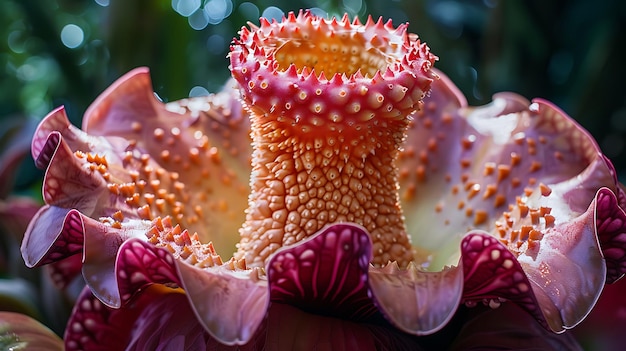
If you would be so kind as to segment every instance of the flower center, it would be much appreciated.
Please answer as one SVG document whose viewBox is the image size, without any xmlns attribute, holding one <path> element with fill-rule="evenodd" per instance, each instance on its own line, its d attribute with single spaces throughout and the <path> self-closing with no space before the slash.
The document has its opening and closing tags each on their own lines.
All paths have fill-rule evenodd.
<svg viewBox="0 0 626 351">
<path fill-rule="evenodd" d="M 350 36 L 348 32 L 338 35 L 328 36 L 320 31 L 312 31 L 306 39 L 285 41 L 275 52 L 275 58 L 280 69 L 285 70 L 292 64 L 298 68 L 300 74 L 305 67 L 316 72 L 324 72 L 329 78 L 335 74 L 345 74 L 349 76 L 360 70 L 363 75 L 373 77 L 377 71 L 383 71 L 387 66 L 384 54 L 364 37 L 362 33 L 354 33 Z"/>
<path fill-rule="evenodd" d="M 399 29 L 369 20 L 365 25 L 355 22 L 319 19 L 302 13 L 296 17 L 292 14 L 282 23 L 262 21 L 261 28 L 243 29 L 240 41 L 235 41 L 230 54 L 232 76 L 239 82 L 242 99 L 250 114 L 253 144 L 251 188 L 245 222 L 240 230 L 241 238 L 235 258 L 244 258 L 248 266 L 262 266 L 271 254 L 282 246 L 294 244 L 312 235 L 331 223 L 349 222 L 361 225 L 370 233 L 373 244 L 373 263 L 380 266 L 395 260 L 403 267 L 412 260 L 414 254 L 405 227 L 398 194 L 398 171 L 395 164 L 409 122 L 408 115 L 417 109 L 432 80 L 430 66 L 435 58 L 426 47 L 406 34 L 405 27 Z"/>
</svg>

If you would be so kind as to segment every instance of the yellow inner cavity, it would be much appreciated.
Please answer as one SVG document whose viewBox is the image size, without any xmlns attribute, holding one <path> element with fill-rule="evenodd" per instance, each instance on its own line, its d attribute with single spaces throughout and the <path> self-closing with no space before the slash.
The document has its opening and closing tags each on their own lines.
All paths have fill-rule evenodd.
<svg viewBox="0 0 626 351">
<path fill-rule="evenodd" d="M 378 48 L 369 43 L 359 32 L 351 35 L 337 35 L 330 37 L 314 33 L 305 39 L 288 38 L 275 52 L 275 59 L 280 69 L 287 70 L 291 64 L 295 64 L 299 73 L 306 67 L 315 71 L 319 75 L 322 71 L 329 79 L 337 73 L 351 76 L 359 70 L 365 77 L 372 77 L 378 71 L 384 71 L 393 59 L 387 56 Z"/>
</svg>

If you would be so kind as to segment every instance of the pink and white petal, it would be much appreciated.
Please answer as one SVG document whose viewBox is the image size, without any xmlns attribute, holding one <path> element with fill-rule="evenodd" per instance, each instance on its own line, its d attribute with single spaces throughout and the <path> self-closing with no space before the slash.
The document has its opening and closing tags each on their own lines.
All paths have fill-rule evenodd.
<svg viewBox="0 0 626 351">
<path fill-rule="evenodd" d="M 150 221 L 138 220 L 129 220 L 120 228 L 115 228 L 103 223 L 94 220 L 86 217 L 84 222 L 87 229 L 84 235 L 84 244 L 82 274 L 85 281 L 91 289 L 94 295 L 98 298 L 106 305 L 115 308 L 120 307 L 123 302 L 118 284 L 116 270 L 116 262 L 118 258 L 120 247 L 129 240 L 134 238 L 146 240 L 146 233 L 152 225 Z"/>
<path fill-rule="evenodd" d="M 140 202 L 150 205 L 147 210 L 153 217 L 171 215 L 175 221 L 192 232 L 197 232 L 204 242 L 212 241 L 218 251 L 231 250 L 239 237 L 233 235 L 244 220 L 249 190 L 250 156 L 250 123 L 236 96 L 236 92 L 231 85 L 227 85 L 224 92 L 200 98 L 186 99 L 166 104 L 158 100 L 153 93 L 149 73 L 145 67 L 130 72 L 111 85 L 88 109 L 83 120 L 83 127 L 86 132 L 106 138 L 128 140 L 132 145 L 129 155 L 137 155 L 137 165 L 132 167 L 139 171 L 140 180 L 134 179 L 134 183 L 144 182 L 147 194 L 145 200 L 140 190 Z M 173 204 L 153 204 L 154 194 L 158 195 L 160 191 L 167 191 L 168 196 L 175 196 Z"/>
<path fill-rule="evenodd" d="M 266 316 L 269 300 L 269 292 L 266 280 L 258 279 L 259 272 L 255 270 L 242 271 L 236 270 L 234 271 L 222 266 L 203 269 L 177 260 L 176 265 L 182 284 L 195 314 L 200 322 L 212 337 L 227 345 L 242 345 L 247 343 L 251 340 Z"/>
<path fill-rule="evenodd" d="M 36 130 L 33 137 L 31 147 L 31 152 L 36 166 L 41 169 L 46 169 L 57 151 L 61 142 L 65 143 L 67 148 L 73 151 L 79 150 L 85 153 L 90 152 L 104 157 L 111 163 L 121 163 L 121 156 L 129 145 L 129 141 L 119 138 L 110 138 L 96 137 L 89 135 L 72 125 L 67 116 L 63 107 L 59 107 L 51 112 L 41 121 Z"/>
<path fill-rule="evenodd" d="M 541 229 L 541 238 L 533 241 L 528 239 L 526 248 L 522 245 L 517 259 L 530 281 L 536 298 L 549 326 L 553 331 L 558 332 L 574 327 L 591 311 L 601 292 L 606 280 L 606 266 L 601 251 L 596 233 L 595 222 L 595 202 L 588 206 L 587 211 L 574 218 L 560 216 L 559 223 L 564 217 L 566 221 Z"/>
<path fill-rule="evenodd" d="M 411 264 L 405 269 L 400 269 L 394 262 L 383 268 L 371 267 L 369 275 L 370 289 L 378 307 L 385 317 L 396 327 L 405 332 L 417 335 L 427 335 L 437 332 L 448 323 L 456 311 L 461 300 L 463 289 L 463 270 L 459 267 L 446 268 L 439 272 L 426 272 Z"/>
<path fill-rule="evenodd" d="M 274 253 L 266 268 L 270 289 L 270 295 L 273 302 L 286 303 L 314 313 L 358 320 L 365 320 L 375 314 L 376 310 L 368 294 L 368 273 L 371 257 L 371 243 L 368 232 L 362 227 L 354 224 L 341 223 L 328 226 L 312 236 L 294 246 L 284 247 Z"/>
<path fill-rule="evenodd" d="M 47 204 L 65 208 L 76 208 L 87 214 L 93 213 L 101 191 L 106 190 L 106 185 L 100 173 L 88 168 L 85 161 L 76 157 L 59 132 L 52 132 L 48 137 L 46 144 L 36 163 L 44 163 L 41 158 L 47 159 L 47 167 L 43 185 L 43 199 Z"/>
<path fill-rule="evenodd" d="M 48 328 L 32 318 L 22 314 L 11 312 L 0 312 L 0 344 L 7 350 L 23 350 L 27 349 L 33 351 L 46 351 L 63 350 L 63 343 L 61 339 Z"/>
<path fill-rule="evenodd" d="M 518 198 L 545 186 L 567 192 L 568 215 L 576 216 L 585 211 L 600 187 L 607 186 L 615 190 L 614 172 L 607 164 L 597 145 L 587 132 L 552 104 L 539 99 L 529 102 L 520 96 L 510 93 L 496 94 L 491 104 L 479 107 L 466 107 L 459 92 L 441 73 L 442 79 L 433 83 L 430 97 L 426 98 L 424 109 L 417 113 L 400 160 L 401 199 L 407 220 L 407 227 L 415 245 L 424 250 L 424 257 L 433 254 L 429 270 L 457 263 L 459 253 L 458 248 L 462 235 L 470 228 L 493 231 L 495 222 L 509 205 L 515 205 Z"/>
<path fill-rule="evenodd" d="M 618 205 L 618 200 L 615 194 L 607 188 L 603 188 L 598 191 L 596 198 L 596 204 L 595 211 L 597 234 L 601 245 L 607 268 L 607 283 L 612 283 L 623 277 L 626 272 L 626 215 L 622 207 Z"/>
<path fill-rule="evenodd" d="M 81 253 L 84 241 L 84 226 L 82 214 L 76 210 L 45 205 L 47 206 L 42 207 L 32 220 L 29 225 L 21 245 L 22 256 L 27 267 L 34 267 L 50 263 Z"/>
</svg>

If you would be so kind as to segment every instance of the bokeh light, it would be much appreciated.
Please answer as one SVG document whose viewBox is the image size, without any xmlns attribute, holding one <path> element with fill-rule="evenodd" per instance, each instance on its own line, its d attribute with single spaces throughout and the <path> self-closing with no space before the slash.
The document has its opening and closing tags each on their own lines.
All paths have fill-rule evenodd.
<svg viewBox="0 0 626 351">
<path fill-rule="evenodd" d="M 62 43 L 67 47 L 73 49 L 79 47 L 83 43 L 84 37 L 84 33 L 81 27 L 75 24 L 68 24 L 63 27 L 60 35 Z"/>
</svg>

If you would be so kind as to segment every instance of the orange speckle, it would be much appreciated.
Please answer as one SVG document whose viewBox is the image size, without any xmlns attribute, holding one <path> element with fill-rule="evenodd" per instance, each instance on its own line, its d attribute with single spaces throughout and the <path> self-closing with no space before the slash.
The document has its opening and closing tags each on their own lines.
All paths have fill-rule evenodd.
<svg viewBox="0 0 626 351">
<path fill-rule="evenodd" d="M 505 204 L 506 200 L 506 197 L 502 194 L 497 194 L 494 201 L 494 207 L 496 208 L 501 206 Z"/>
<path fill-rule="evenodd" d="M 443 208 L 443 204 L 442 203 L 438 203 L 435 207 L 435 212 L 439 213 L 442 212 Z"/>
<path fill-rule="evenodd" d="M 514 189 L 515 188 L 521 185 L 521 180 L 519 178 L 515 177 L 511 179 L 511 185 Z"/>
<path fill-rule="evenodd" d="M 542 196 L 546 196 L 546 197 L 550 195 L 552 191 L 552 189 L 548 186 L 542 183 L 541 182 L 539 186 Z"/>
<path fill-rule="evenodd" d="M 424 164 L 428 164 L 429 162 L 428 154 L 427 151 L 423 150 L 422 149 L 419 153 L 419 157 L 420 161 Z"/>
<path fill-rule="evenodd" d="M 464 208 L 465 204 L 465 202 L 463 201 L 459 201 L 457 205 L 457 207 L 459 210 Z"/>
<path fill-rule="evenodd" d="M 436 138 L 432 137 L 428 140 L 427 146 L 428 150 L 432 152 L 436 151 L 437 147 L 437 142 Z"/>
<path fill-rule="evenodd" d="M 423 165 L 419 165 L 416 170 L 416 176 L 418 181 L 420 182 L 424 182 L 426 178 L 426 173 L 425 166 Z"/>
<path fill-rule="evenodd" d="M 508 165 L 498 165 L 498 182 L 503 180 L 507 178 L 511 172 L 511 167 Z"/>
<path fill-rule="evenodd" d="M 532 241 L 540 240 L 543 238 L 543 234 L 541 231 L 533 229 L 529 233 L 529 240 L 534 240 Z"/>
<path fill-rule="evenodd" d="M 539 224 L 539 220 L 541 216 L 541 214 L 539 210 L 531 209 L 530 212 L 531 221 L 533 225 L 535 225 Z"/>
<path fill-rule="evenodd" d="M 141 123 L 135 121 L 131 123 L 131 129 L 136 133 L 140 132 L 142 130 L 142 126 Z"/>
<path fill-rule="evenodd" d="M 451 187 L 451 192 L 454 196 L 455 195 L 457 194 L 459 190 L 459 186 L 457 185 L 455 185 Z"/>
<path fill-rule="evenodd" d="M 559 161 L 562 161 L 564 158 L 562 153 L 558 151 L 555 151 L 554 154 L 555 159 Z"/>
<path fill-rule="evenodd" d="M 497 186 L 494 184 L 488 184 L 485 188 L 485 190 L 483 194 L 483 199 L 486 199 L 494 195 L 497 191 Z"/>
<path fill-rule="evenodd" d="M 525 187 L 523 191 L 526 196 L 530 196 L 533 192 L 533 189 L 528 187 Z"/>
<path fill-rule="evenodd" d="M 472 216 L 474 211 L 473 210 L 472 208 L 467 208 L 465 212 L 465 214 L 467 217 L 471 217 Z"/>
<path fill-rule="evenodd" d="M 124 217 L 124 216 L 121 211 L 120 212 L 119 210 L 114 213 L 113 212 L 112 218 L 117 221 L 119 222 L 123 221 Z"/>
<path fill-rule="evenodd" d="M 486 176 L 492 175 L 494 172 L 496 168 L 496 164 L 492 162 L 486 162 L 485 165 L 483 173 Z"/>
<path fill-rule="evenodd" d="M 540 170 L 542 166 L 541 162 L 537 161 L 533 161 L 531 164 L 530 169 L 531 172 L 534 172 Z"/>
<path fill-rule="evenodd" d="M 529 236 L 530 231 L 533 230 L 533 227 L 529 225 L 522 225 L 520 229 L 520 240 L 527 240 Z"/>
<path fill-rule="evenodd" d="M 473 145 L 473 141 L 466 137 L 467 138 L 463 138 L 461 141 L 462 148 L 465 150 L 467 150 L 471 149 L 472 145 Z"/>
<path fill-rule="evenodd" d="M 539 210 L 542 217 L 543 216 L 544 216 L 551 213 L 552 208 L 550 207 L 545 206 L 541 206 Z"/>
<path fill-rule="evenodd" d="M 476 183 L 469 188 L 467 197 L 470 199 L 474 197 L 480 190 L 480 184 L 478 184 Z"/>
<path fill-rule="evenodd" d="M 518 204 L 518 206 L 520 214 L 520 218 L 523 218 L 527 216 L 529 212 L 529 208 L 527 205 L 523 204 Z"/>
<path fill-rule="evenodd" d="M 521 161 L 521 156 L 518 154 L 514 152 L 511 152 L 510 156 L 511 158 L 511 166 L 517 166 Z"/>
<path fill-rule="evenodd" d="M 151 214 L 150 207 L 149 205 L 145 205 L 138 208 L 137 211 L 138 216 L 142 219 L 151 219 Z"/>
<path fill-rule="evenodd" d="M 480 225 L 486 222 L 488 218 L 488 214 L 486 211 L 482 210 L 477 210 L 474 215 L 474 225 Z"/>
<path fill-rule="evenodd" d="M 468 168 L 471 164 L 471 160 L 469 159 L 461 159 L 460 163 L 461 167 L 466 168 Z"/>
<path fill-rule="evenodd" d="M 553 226 L 555 222 L 555 218 L 553 215 L 547 214 L 543 216 L 543 217 L 545 221 L 545 227 L 551 227 Z"/>
</svg>

